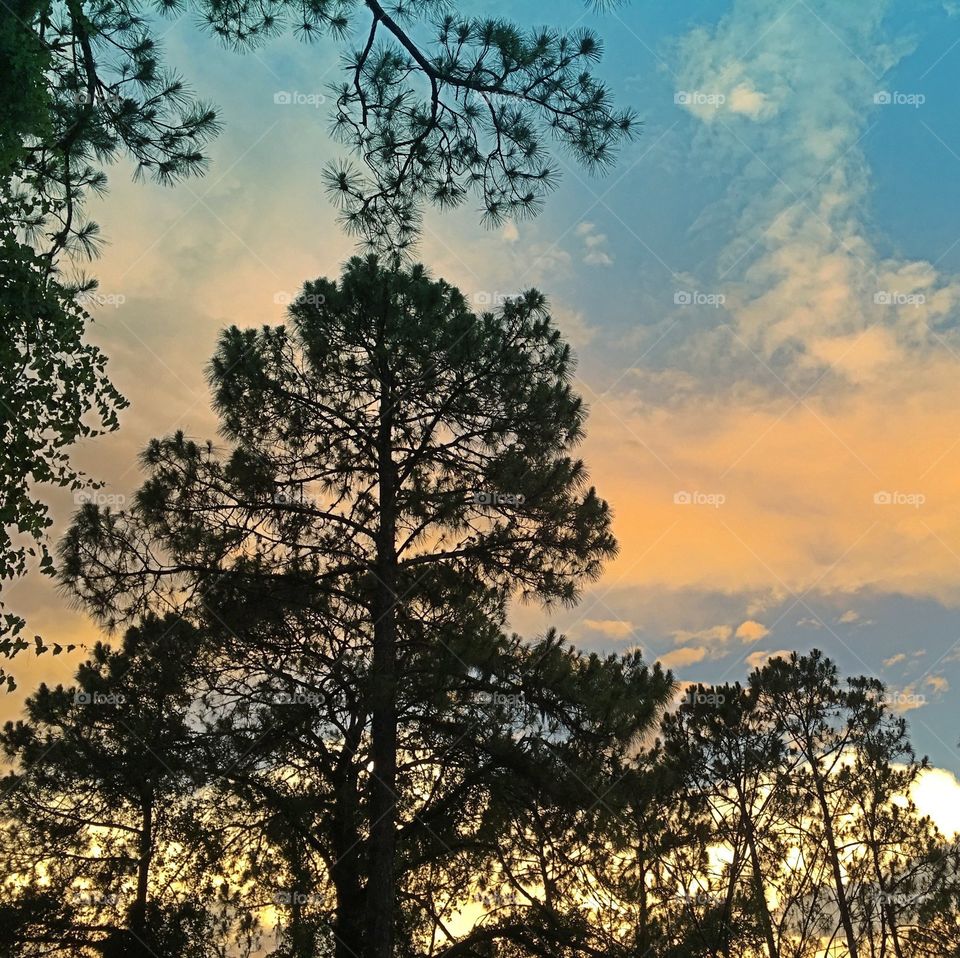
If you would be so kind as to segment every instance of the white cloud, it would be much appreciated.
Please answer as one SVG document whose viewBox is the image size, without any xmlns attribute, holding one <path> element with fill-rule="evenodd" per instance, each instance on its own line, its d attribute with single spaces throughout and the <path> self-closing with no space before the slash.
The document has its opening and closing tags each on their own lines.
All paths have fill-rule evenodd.
<svg viewBox="0 0 960 958">
<path fill-rule="evenodd" d="M 580 237 L 584 245 L 584 253 L 583 262 L 588 265 L 612 265 L 613 259 L 605 248 L 607 243 L 607 238 L 605 234 L 598 232 L 596 226 L 592 222 L 584 221 L 576 227 L 575 234 Z"/>
<path fill-rule="evenodd" d="M 883 667 L 890 668 L 903 662 L 907 661 L 907 656 L 903 653 L 898 653 L 888 658 L 883 660 Z"/>
<path fill-rule="evenodd" d="M 929 815 L 941 831 L 951 838 L 960 832 L 960 782 L 952 772 L 939 768 L 932 768 L 921 773 L 911 791 L 911 797 L 922 814 Z"/>
<path fill-rule="evenodd" d="M 769 105 L 767 96 L 744 82 L 731 89 L 728 99 L 729 108 L 731 112 L 741 114 L 757 120 L 765 114 L 769 115 L 774 111 L 766 109 Z"/>
<path fill-rule="evenodd" d="M 885 4 L 856 0 L 842 6 L 818 0 L 784 9 L 761 0 L 735 0 L 731 11 L 712 29 L 696 28 L 679 42 L 678 86 L 702 95 L 687 107 L 704 122 L 693 152 L 730 175 L 733 186 L 719 206 L 736 226 L 718 269 L 737 333 L 752 350 L 769 361 L 780 351 L 789 351 L 794 371 L 827 370 L 853 383 L 884 375 L 906 349 L 933 344 L 930 325 L 955 312 L 960 299 L 960 283 L 941 276 L 930 263 L 882 258 L 871 239 L 862 214 L 870 182 L 860 141 L 875 108 L 873 98 L 881 78 L 909 49 L 909 40 L 890 41 L 884 32 Z M 696 105 L 710 94 L 722 98 L 720 105 Z M 763 122 L 731 125 L 731 114 Z"/>
</svg>

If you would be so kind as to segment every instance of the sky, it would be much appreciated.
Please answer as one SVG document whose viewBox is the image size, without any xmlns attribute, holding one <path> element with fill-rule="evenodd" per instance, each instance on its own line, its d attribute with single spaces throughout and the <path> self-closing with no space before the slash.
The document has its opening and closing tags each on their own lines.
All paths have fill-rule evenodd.
<svg viewBox="0 0 960 958">
<path fill-rule="evenodd" d="M 541 2 L 477 2 L 476 12 L 568 28 L 591 25 L 606 41 L 598 72 L 645 123 L 606 176 L 590 175 L 561 153 L 562 182 L 538 218 L 485 230 L 475 206 L 428 216 L 419 255 L 434 274 L 455 283 L 479 305 L 536 285 L 549 297 L 554 318 L 580 357 L 576 385 L 591 409 L 583 455 L 600 494 L 611 503 L 621 552 L 574 610 L 517 607 L 512 624 L 532 637 L 553 623 L 583 648 L 617 651 L 638 647 L 686 681 L 736 681 L 773 652 L 822 648 L 846 673 L 880 675 L 909 719 L 916 748 L 942 770 L 927 786 L 957 793 L 960 672 L 960 297 L 960 2 L 760 0 L 628 4 L 598 13 L 573 0 Z M 132 403 L 117 434 L 82 447 L 76 457 L 120 503 L 140 484 L 136 456 L 150 438 L 179 429 L 198 439 L 217 437 L 203 372 L 222 327 L 282 323 L 285 305 L 307 279 L 338 274 L 354 243 L 341 232 L 321 180 L 321 168 L 344 151 L 329 138 L 329 88 L 342 69 L 334 45 L 279 37 L 254 53 L 232 53 L 198 32 L 190 16 L 160 23 L 167 58 L 222 115 L 225 132 L 211 145 L 209 173 L 171 189 L 131 181 L 128 163 L 112 168 L 110 194 L 90 208 L 109 244 L 91 270 L 101 280 L 94 336 L 111 358 L 110 375 Z M 91 642 L 97 628 L 46 581 L 31 577 L 7 590 L 10 605 L 49 640 Z M 13 667 L 22 687 L 69 677 L 72 662 L 18 658 Z M 76 506 L 65 493 L 52 498 L 60 529 Z"/>
</svg>

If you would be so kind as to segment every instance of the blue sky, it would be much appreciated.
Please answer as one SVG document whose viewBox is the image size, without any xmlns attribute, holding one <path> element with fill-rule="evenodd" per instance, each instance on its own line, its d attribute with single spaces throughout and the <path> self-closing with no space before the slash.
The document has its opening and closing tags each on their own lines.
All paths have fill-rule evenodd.
<svg viewBox="0 0 960 958">
<path fill-rule="evenodd" d="M 432 269 L 473 295 L 541 287 L 580 357 L 578 385 L 593 410 L 584 454 L 599 490 L 613 504 L 622 553 L 575 611 L 515 610 L 516 627 L 531 635 L 555 621 L 580 645 L 613 649 L 637 646 L 673 665 L 680 679 L 709 681 L 743 678 L 764 653 L 821 647 L 847 671 L 877 673 L 902 693 L 918 748 L 947 770 L 960 771 L 956 695 L 960 678 L 960 340 L 956 329 L 960 298 L 960 4 L 732 0 L 725 3 L 630 4 L 597 14 L 574 2 L 476 4 L 476 11 L 561 27 L 589 24 L 606 40 L 599 72 L 644 121 L 644 132 L 604 177 L 592 177 L 563 157 L 563 183 L 538 219 L 483 231 L 475 208 L 428 217 L 420 256 Z M 161 26 L 168 56 L 197 91 L 220 106 L 226 129 L 212 146 L 209 174 L 170 190 L 131 181 L 124 163 L 112 170 L 110 195 L 92 210 L 110 244 L 95 268 L 103 293 L 123 297 L 123 304 L 98 310 L 96 334 L 112 358 L 113 377 L 134 403 L 119 434 L 82 451 L 80 459 L 118 494 L 129 494 L 139 481 L 134 459 L 149 437 L 179 428 L 203 438 L 216 434 L 202 375 L 220 327 L 283 321 L 283 298 L 310 277 L 335 274 L 351 251 L 322 187 L 320 168 L 342 150 L 328 138 L 329 104 L 277 106 L 273 93 L 326 94 L 340 67 L 333 46 L 280 37 L 253 54 L 232 53 L 199 34 L 187 17 Z M 45 585 L 31 580 L 11 591 L 11 600 L 47 635 L 89 639 L 93 628 Z M 44 669 L 23 665 L 22 684 Z"/>
</svg>

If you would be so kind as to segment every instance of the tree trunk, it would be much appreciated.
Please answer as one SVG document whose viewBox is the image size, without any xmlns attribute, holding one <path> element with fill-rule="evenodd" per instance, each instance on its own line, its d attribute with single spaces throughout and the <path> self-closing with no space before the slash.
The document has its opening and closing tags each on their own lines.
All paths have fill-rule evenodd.
<svg viewBox="0 0 960 958">
<path fill-rule="evenodd" d="M 741 864 L 742 848 L 741 842 L 737 841 L 734 847 L 734 852 L 730 867 L 730 877 L 724 902 L 724 925 L 722 931 L 722 936 L 721 948 L 724 958 L 730 958 L 732 943 L 732 920 L 736 886 L 739 876 Z"/>
<path fill-rule="evenodd" d="M 360 958 L 363 952 L 365 897 L 362 879 L 362 836 L 358 827 L 358 776 L 356 759 L 364 722 L 364 718 L 359 718 L 350 729 L 337 768 L 338 781 L 335 794 L 332 845 L 335 857 L 331 870 L 331 878 L 336 892 L 336 915 L 334 924 L 335 944 L 334 958 Z"/>
<path fill-rule="evenodd" d="M 813 778 L 824 826 L 824 832 L 836 894 L 837 905 L 846 939 L 850 958 L 860 958 L 848 902 L 846 896 L 831 815 L 821 774 L 814 758 L 811 764 Z"/>
<path fill-rule="evenodd" d="M 130 929 L 136 954 L 149 955 L 149 948 L 146 942 L 147 906 L 150 867 L 152 855 L 153 835 L 153 796 L 149 794 L 143 797 L 139 841 L 136 897 L 130 912 Z"/>
<path fill-rule="evenodd" d="M 882 871 L 875 836 L 871 827 L 870 843 L 872 858 L 877 879 L 877 884 L 880 890 L 881 900 L 880 910 L 882 938 L 886 940 L 887 928 L 896 958 L 903 958 L 902 950 L 900 945 L 895 910 L 892 903 L 887 901 L 887 892 L 883 882 Z"/>
<path fill-rule="evenodd" d="M 772 924 L 765 892 L 761 862 L 757 848 L 755 831 L 746 806 L 745 797 L 740 795 L 740 807 L 746 843 L 750 859 L 755 905 L 758 911 L 769 958 L 779 958 L 779 950 L 774 936 Z"/>
<path fill-rule="evenodd" d="M 642 821 L 641 820 L 638 836 L 637 858 L 639 865 L 639 912 L 636 939 L 637 952 L 644 955 L 649 949 L 649 906 L 646 882 L 648 868 Z"/>
<path fill-rule="evenodd" d="M 377 442 L 380 525 L 378 530 L 373 609 L 373 646 L 371 676 L 371 753 L 373 764 L 371 779 L 369 846 L 369 874 L 366 899 L 367 933 L 366 958 L 393 958 L 395 894 L 397 736 L 396 687 L 397 652 L 396 599 L 397 564 L 396 549 L 396 469 L 393 459 L 392 438 L 393 400 L 389 372 L 385 368 L 381 374 L 380 418 Z"/>
</svg>

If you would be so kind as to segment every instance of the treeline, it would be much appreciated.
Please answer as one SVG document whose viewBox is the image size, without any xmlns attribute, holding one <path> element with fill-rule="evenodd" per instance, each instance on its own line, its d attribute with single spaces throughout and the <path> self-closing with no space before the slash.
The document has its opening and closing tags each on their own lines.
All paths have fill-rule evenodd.
<svg viewBox="0 0 960 958">
<path fill-rule="evenodd" d="M 40 687 L 1 738 L 12 769 L 2 784 L 0 947 L 10 955 L 327 958 L 609 958 L 899 956 L 959 954 L 957 850 L 909 801 L 910 786 L 922 769 L 879 681 L 847 679 L 820 653 L 769 662 L 742 686 L 693 687 L 681 702 L 671 676 L 636 653 L 604 657 L 578 652 L 553 631 L 528 642 L 505 628 L 510 600 L 572 603 L 616 549 L 609 511 L 575 455 L 586 413 L 571 387 L 572 357 L 535 290 L 477 316 L 458 291 L 417 267 L 394 269 L 372 258 L 351 260 L 339 281 L 308 282 L 283 327 L 225 331 L 208 372 L 226 448 L 176 435 L 151 442 L 141 459 L 148 477 L 126 510 L 84 505 L 60 546 L 63 587 L 107 626 L 124 626 L 121 642 L 96 647 L 70 687 Z"/>
<path fill-rule="evenodd" d="M 666 685 L 635 656 L 603 659 L 575 652 L 553 633 L 534 643 L 493 635 L 456 644 L 403 691 L 398 756 L 399 808 L 395 861 L 398 956 L 792 956 L 946 956 L 960 954 L 958 849 L 909 801 L 909 787 L 923 767 L 910 750 L 903 719 L 890 715 L 881 683 L 862 677 L 841 682 L 833 664 L 818 653 L 769 662 L 743 685 L 693 686 L 663 715 L 655 742 L 636 743 Z M 98 645 L 71 687 L 41 688 L 28 699 L 26 720 L 6 725 L 1 744 L 19 768 L 4 781 L 0 945 L 6 955 L 349 956 L 363 940 L 371 826 L 371 750 L 363 690 L 365 670 L 332 635 L 317 640 L 311 662 L 280 643 L 264 643 L 261 659 L 239 657 L 179 618 L 168 615 L 129 629 L 116 651 Z"/>
</svg>

